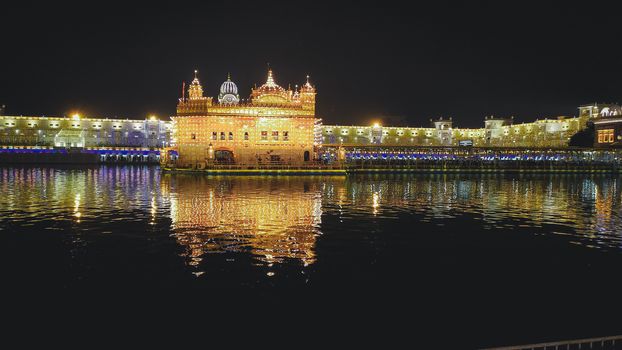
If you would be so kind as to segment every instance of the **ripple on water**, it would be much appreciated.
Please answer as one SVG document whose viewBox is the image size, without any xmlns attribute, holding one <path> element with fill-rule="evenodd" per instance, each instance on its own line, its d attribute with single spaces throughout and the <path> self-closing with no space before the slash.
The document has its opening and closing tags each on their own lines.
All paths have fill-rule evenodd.
<svg viewBox="0 0 622 350">
<path fill-rule="evenodd" d="M 345 237 L 342 243 L 347 250 L 348 240 L 363 239 L 372 229 L 379 233 L 385 228 L 403 235 L 423 234 L 400 224 L 403 220 L 436 226 L 439 231 L 450 230 L 453 222 L 468 223 L 468 229 L 498 232 L 520 230 L 564 238 L 568 243 L 577 244 L 593 249 L 620 250 L 621 205 L 622 199 L 618 177 L 569 175 L 529 175 L 517 176 L 493 175 L 420 175 L 353 176 L 346 179 L 325 177 L 208 177 L 160 175 L 158 168 L 140 167 L 101 167 L 88 169 L 0 168 L 0 230 L 14 232 L 35 232 L 41 229 L 68 234 L 80 233 L 86 243 L 89 235 L 124 236 L 147 240 L 159 235 L 175 241 L 190 264 L 199 265 L 205 256 L 212 253 L 247 254 L 263 265 L 288 261 L 308 265 L 318 260 L 317 243 L 321 234 L 333 239 Z M 335 218 L 337 223 L 324 223 Z M 341 236 L 347 229 L 349 236 Z"/>
</svg>

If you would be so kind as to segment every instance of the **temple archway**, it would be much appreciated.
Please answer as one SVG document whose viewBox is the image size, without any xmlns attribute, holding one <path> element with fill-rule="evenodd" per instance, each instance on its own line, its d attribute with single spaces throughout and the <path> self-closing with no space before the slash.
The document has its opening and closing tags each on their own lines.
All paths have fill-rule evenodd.
<svg viewBox="0 0 622 350">
<path fill-rule="evenodd" d="M 233 151 L 232 151 L 228 149 L 217 149 L 214 153 L 214 157 L 216 162 L 219 163 L 230 164 L 235 162 L 234 155 Z"/>
</svg>

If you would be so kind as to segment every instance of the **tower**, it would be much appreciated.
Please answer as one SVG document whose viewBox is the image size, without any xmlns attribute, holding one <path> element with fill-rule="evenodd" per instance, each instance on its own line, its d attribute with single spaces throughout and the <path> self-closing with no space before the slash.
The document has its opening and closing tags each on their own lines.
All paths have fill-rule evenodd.
<svg viewBox="0 0 622 350">
<path fill-rule="evenodd" d="M 440 145 L 447 146 L 452 146 L 452 130 L 453 122 L 451 117 L 448 119 L 443 119 L 443 117 L 433 120 L 431 119 L 432 126 L 436 129 L 437 139 Z"/>
<path fill-rule="evenodd" d="M 198 72 L 196 69 L 194 72 L 194 78 L 188 88 L 188 98 L 181 98 L 177 106 L 177 115 L 197 115 L 206 114 L 208 111 L 208 107 L 212 106 L 212 97 L 203 97 L 203 89 L 198 78 Z"/>
<path fill-rule="evenodd" d="M 198 100 L 204 98 L 203 95 L 203 90 L 197 76 L 198 72 L 196 69 L 194 72 L 195 74 L 194 78 L 189 87 L 188 90 L 189 99 L 192 100 Z"/>
<path fill-rule="evenodd" d="M 309 79 L 309 74 L 306 78 L 306 83 L 301 87 L 300 92 L 300 100 L 302 105 L 304 109 L 311 110 L 315 110 L 315 101 L 316 91 L 315 87 L 310 84 Z"/>
</svg>

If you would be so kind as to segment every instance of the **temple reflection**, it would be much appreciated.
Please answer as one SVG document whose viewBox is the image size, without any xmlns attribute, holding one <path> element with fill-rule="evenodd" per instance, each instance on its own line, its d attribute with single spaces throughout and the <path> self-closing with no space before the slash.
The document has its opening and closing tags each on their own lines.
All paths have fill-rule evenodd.
<svg viewBox="0 0 622 350">
<path fill-rule="evenodd" d="M 322 215 L 333 215 L 344 220 L 366 220 L 371 217 L 396 219 L 403 214 L 418 215 L 421 221 L 442 225 L 446 219 L 457 219 L 465 215 L 475 215 L 481 218 L 483 224 L 490 229 L 511 229 L 519 227 L 539 228 L 545 225 L 553 225 L 555 233 L 569 236 L 573 243 L 602 246 L 619 246 L 620 236 L 617 227 L 622 226 L 620 207 L 622 197 L 617 185 L 619 178 L 611 177 L 564 175 L 552 176 L 450 175 L 408 175 L 360 176 L 344 178 L 209 177 L 164 175 L 161 182 L 162 194 L 169 198 L 174 237 L 183 246 L 190 265 L 198 265 L 207 253 L 230 252 L 249 252 L 256 258 L 269 264 L 282 262 L 286 259 L 296 259 L 307 265 L 316 261 L 315 246 L 322 229 Z"/>
<path fill-rule="evenodd" d="M 454 219 L 481 228 L 501 234 L 514 230 L 541 234 L 562 235 L 571 243 L 602 249 L 621 248 L 622 194 L 619 184 L 622 178 L 608 175 L 459 175 L 380 175 L 341 177 L 209 177 L 186 175 L 162 175 L 156 167 L 100 167 L 83 169 L 15 168 L 0 168 L 0 221 L 16 230 L 32 229 L 68 232 L 67 242 L 97 242 L 90 239 L 99 234 L 141 237 L 163 235 L 181 245 L 187 263 L 196 266 L 210 253 L 240 253 L 257 261 L 259 265 L 281 263 L 287 260 L 303 265 L 311 264 L 318 259 L 316 246 L 322 232 L 339 232 L 348 228 L 365 235 L 369 223 L 386 226 L 399 225 L 402 217 L 415 215 L 417 221 L 440 226 Z M 426 225 L 426 233 L 413 226 L 413 231 L 424 234 L 434 234 L 435 230 Z M 321 239 L 328 241 L 340 238 L 332 235 Z"/>
<path fill-rule="evenodd" d="M 315 245 L 317 236 L 321 234 L 319 227 L 322 213 L 321 198 L 321 189 L 326 180 L 298 177 L 233 177 L 211 178 L 206 177 L 163 175 L 161 187 L 164 193 L 170 193 L 171 218 L 174 234 L 178 241 L 187 248 L 186 254 L 190 259 L 190 265 L 198 265 L 206 253 L 223 252 L 240 252 L 249 251 L 260 260 L 269 263 L 281 262 L 285 259 L 296 259 L 307 265 L 315 262 Z"/>
</svg>

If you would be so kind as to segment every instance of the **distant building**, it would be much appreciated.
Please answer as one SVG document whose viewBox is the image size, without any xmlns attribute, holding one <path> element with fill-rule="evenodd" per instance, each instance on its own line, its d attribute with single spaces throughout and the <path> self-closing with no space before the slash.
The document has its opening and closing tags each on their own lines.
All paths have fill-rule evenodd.
<svg viewBox="0 0 622 350">
<path fill-rule="evenodd" d="M 600 148 L 618 148 L 622 147 L 622 107 L 615 104 L 595 104 L 591 105 L 578 107 L 581 110 L 589 111 L 593 116 L 593 120 L 595 132 L 594 139 L 594 146 Z"/>
<path fill-rule="evenodd" d="M 572 135 L 586 128 L 590 115 L 584 115 L 577 117 L 558 117 L 553 119 L 547 118 L 528 123 L 514 124 L 512 118 L 485 117 L 483 128 L 455 128 L 453 118 L 446 119 L 440 118 L 431 120 L 431 127 L 381 126 L 377 124 L 372 126 L 357 126 L 323 125 L 321 142 L 325 146 L 357 146 L 376 145 L 406 147 L 431 146 L 456 146 L 467 144 L 477 147 L 566 147 Z"/>
<path fill-rule="evenodd" d="M 5 114 L 6 106 L 4 105 L 0 105 L 0 116 Z"/>
<path fill-rule="evenodd" d="M 82 118 L 77 115 L 69 118 L 65 117 L 0 116 L 0 146 L 44 146 L 80 148 L 89 147 L 137 147 L 162 148 L 169 145 L 172 128 L 171 122 L 158 120 L 154 118 L 141 120 L 95 118 Z"/>
</svg>

